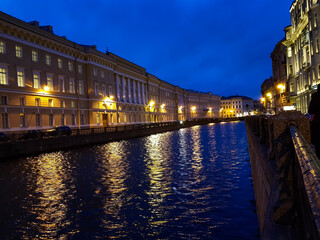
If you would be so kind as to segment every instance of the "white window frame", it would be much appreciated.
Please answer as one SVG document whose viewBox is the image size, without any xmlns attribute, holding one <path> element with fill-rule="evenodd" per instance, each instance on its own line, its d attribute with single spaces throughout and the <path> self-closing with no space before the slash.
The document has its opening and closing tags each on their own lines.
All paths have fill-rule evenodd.
<svg viewBox="0 0 320 240">
<path fill-rule="evenodd" d="M 1 40 L 0 43 L 0 52 L 1 54 L 5 54 L 6 52 L 6 42 Z"/>
<path fill-rule="evenodd" d="M 33 88 L 38 89 L 42 88 L 41 87 L 40 80 L 40 72 L 36 71 L 34 71 L 33 74 Z M 39 77 L 38 78 L 38 80 L 37 78 L 38 82 L 34 81 L 36 80 L 35 76 Z"/>
<path fill-rule="evenodd" d="M 6 85 L 10 84 L 8 82 L 8 67 L 9 66 L 5 65 L 0 64 L 0 68 L 5 70 L 4 71 L 3 73 L 1 69 L 0 74 L 0 84 L 2 85 Z"/>
<path fill-rule="evenodd" d="M 38 51 L 36 50 L 32 50 L 32 61 L 34 62 L 38 62 Z"/>
<path fill-rule="evenodd" d="M 75 84 L 74 79 L 69 79 L 69 93 L 75 94 Z"/>
<path fill-rule="evenodd" d="M 15 47 L 15 56 L 18 58 L 23 58 L 23 50 L 21 46 L 17 45 Z"/>
<path fill-rule="evenodd" d="M 51 65 L 51 55 L 47 54 L 46 53 L 45 58 L 46 65 L 49 65 L 47 66 Z"/>
<path fill-rule="evenodd" d="M 51 91 L 53 91 L 54 84 L 53 81 L 53 74 L 47 74 L 46 77 L 46 86 L 50 88 L 48 89 Z M 51 79 L 51 81 L 48 80 Z"/>
<path fill-rule="evenodd" d="M 17 68 L 17 86 L 20 87 L 25 87 L 25 73 L 23 68 Z"/>
</svg>

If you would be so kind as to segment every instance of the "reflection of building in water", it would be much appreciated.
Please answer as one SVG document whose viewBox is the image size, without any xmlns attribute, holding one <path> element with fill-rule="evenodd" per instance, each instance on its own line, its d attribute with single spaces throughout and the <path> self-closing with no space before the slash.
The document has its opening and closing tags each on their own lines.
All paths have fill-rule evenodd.
<svg viewBox="0 0 320 240">
<path fill-rule="evenodd" d="M 148 195 L 148 202 L 151 207 L 151 211 L 154 217 L 150 219 L 150 223 L 152 227 L 158 227 L 162 225 L 167 222 L 168 207 L 164 202 L 166 198 L 170 193 L 172 191 L 171 187 L 172 183 L 171 168 L 170 164 L 171 160 L 171 156 L 172 152 L 169 139 L 170 133 L 162 133 L 164 134 L 159 134 L 148 136 L 145 141 L 145 147 L 146 151 L 145 160 L 147 167 L 148 176 L 149 184 L 149 189 L 145 190 Z"/>
<path fill-rule="evenodd" d="M 184 120 L 191 118 L 218 117 L 220 97 L 209 92 L 205 93 L 186 90 L 166 82 L 147 72 L 146 69 L 116 55 L 112 53 L 98 51 L 94 45 L 81 45 L 54 34 L 52 26 L 40 26 L 37 21 L 27 23 L 1 12 L 0 13 L 0 112 L 1 116 L 0 127 L 1 131 L 19 131 L 29 129 L 44 129 L 59 125 L 67 125 L 73 128 L 106 126 L 120 124 L 158 122 Z"/>
<path fill-rule="evenodd" d="M 36 158 L 37 162 L 38 163 L 33 165 L 37 168 L 34 172 L 36 174 L 36 178 L 34 194 L 31 198 L 35 198 L 37 199 L 30 202 L 37 202 L 37 205 L 27 208 L 27 210 L 32 212 L 32 214 L 36 214 L 37 222 L 38 223 L 31 227 L 36 230 L 42 238 L 53 239 L 59 236 L 61 227 L 66 227 L 70 222 L 66 220 L 66 215 L 68 211 L 68 204 L 65 199 L 67 195 L 74 191 L 74 185 L 72 184 L 73 180 L 70 178 L 71 176 L 69 167 L 65 165 L 68 161 L 62 152 L 57 152 L 53 153 L 44 154 Z"/>
</svg>

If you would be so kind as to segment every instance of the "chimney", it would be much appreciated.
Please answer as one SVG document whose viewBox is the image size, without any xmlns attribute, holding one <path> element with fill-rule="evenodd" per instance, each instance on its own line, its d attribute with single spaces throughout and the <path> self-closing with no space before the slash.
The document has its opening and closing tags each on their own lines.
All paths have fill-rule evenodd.
<svg viewBox="0 0 320 240">
<path fill-rule="evenodd" d="M 32 22 L 27 22 L 31 25 L 37 27 L 39 27 L 39 22 L 37 21 L 30 21 Z"/>
<path fill-rule="evenodd" d="M 40 26 L 41 29 L 53 34 L 53 27 L 51 25 L 48 25 L 44 26 Z"/>
</svg>

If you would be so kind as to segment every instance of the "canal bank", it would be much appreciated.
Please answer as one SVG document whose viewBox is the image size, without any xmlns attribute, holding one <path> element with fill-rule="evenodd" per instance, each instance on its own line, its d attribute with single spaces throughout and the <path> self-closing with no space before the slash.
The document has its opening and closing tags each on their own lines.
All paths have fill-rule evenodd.
<svg viewBox="0 0 320 240">
<path fill-rule="evenodd" d="M 11 137 L 11 141 L 0 144 L 0 160 L 4 161 L 7 160 L 23 156 L 28 156 L 45 152 L 50 152 L 58 150 L 63 150 L 110 142 L 115 141 L 124 140 L 141 137 L 164 132 L 177 130 L 181 128 L 185 128 L 197 125 L 203 125 L 211 123 L 217 123 L 237 120 L 235 119 L 195 119 L 182 122 L 168 122 L 144 124 L 126 125 L 102 128 L 78 129 L 72 130 L 71 136 L 39 137 L 35 139 L 21 140 L 17 137 Z"/>
</svg>

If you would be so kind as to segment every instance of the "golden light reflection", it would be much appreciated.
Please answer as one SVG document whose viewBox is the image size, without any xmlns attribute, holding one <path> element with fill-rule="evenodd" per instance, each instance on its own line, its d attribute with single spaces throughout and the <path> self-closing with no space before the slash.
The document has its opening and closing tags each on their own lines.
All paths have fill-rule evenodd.
<svg viewBox="0 0 320 240">
<path fill-rule="evenodd" d="M 127 203 L 126 195 L 127 187 L 125 183 L 129 174 L 128 175 L 129 164 L 127 160 L 128 151 L 124 141 L 119 142 L 112 142 L 104 145 L 99 148 L 100 152 L 102 161 L 99 169 L 101 178 L 100 179 L 100 188 L 96 189 L 95 194 L 98 196 L 103 196 L 103 209 L 106 214 L 112 216 L 113 218 L 120 219 L 121 210 Z M 107 220 L 110 218 L 104 218 L 103 221 L 102 227 L 107 228 L 119 228 L 117 229 L 125 228 L 127 223 L 125 221 L 120 223 L 114 223 L 116 222 Z"/>
<path fill-rule="evenodd" d="M 165 133 L 161 134 L 150 135 L 145 143 L 147 162 L 148 174 L 150 182 L 150 188 L 146 192 L 149 197 L 149 203 L 152 208 L 151 211 L 155 217 L 150 219 L 150 225 L 153 227 L 159 227 L 167 222 L 166 218 L 167 210 L 164 209 L 163 204 L 164 200 L 171 190 L 170 186 L 172 179 L 169 169 L 172 169 L 168 166 L 168 162 L 170 158 L 171 147 L 169 143 L 170 142 L 169 137 L 171 133 Z"/>
<path fill-rule="evenodd" d="M 55 152 L 41 155 L 36 159 L 35 170 L 36 175 L 34 195 L 33 197 L 38 197 L 38 204 L 29 210 L 36 216 L 37 224 L 33 227 L 37 229 L 41 237 L 38 239 L 54 239 L 58 236 L 61 227 L 67 227 L 71 222 L 65 221 L 68 208 L 68 204 L 65 199 L 67 195 L 74 191 L 75 187 L 72 183 L 73 179 L 70 179 L 71 173 L 70 175 L 71 168 L 68 164 L 67 156 L 62 152 Z M 61 240 L 65 237 L 61 236 Z"/>
<path fill-rule="evenodd" d="M 192 161 L 193 159 L 192 167 L 195 171 L 195 173 L 196 177 L 199 181 L 201 176 L 199 175 L 202 168 L 203 168 L 202 161 L 203 159 L 201 150 L 200 133 L 200 126 L 196 126 L 191 128 L 192 145 Z"/>
</svg>

